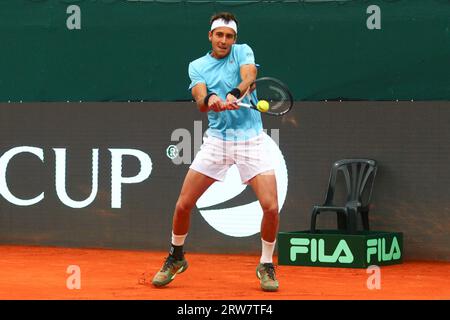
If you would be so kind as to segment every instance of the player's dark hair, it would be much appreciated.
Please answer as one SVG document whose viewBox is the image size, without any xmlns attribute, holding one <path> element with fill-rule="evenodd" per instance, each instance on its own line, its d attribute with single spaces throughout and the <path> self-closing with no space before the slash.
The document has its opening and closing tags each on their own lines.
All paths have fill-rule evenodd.
<svg viewBox="0 0 450 320">
<path fill-rule="evenodd" d="M 222 19 L 228 22 L 232 20 L 236 23 L 237 27 L 238 26 L 238 22 L 234 14 L 227 12 L 220 12 L 213 15 L 210 20 L 210 24 L 211 26 L 213 22 L 218 19 Z"/>
</svg>

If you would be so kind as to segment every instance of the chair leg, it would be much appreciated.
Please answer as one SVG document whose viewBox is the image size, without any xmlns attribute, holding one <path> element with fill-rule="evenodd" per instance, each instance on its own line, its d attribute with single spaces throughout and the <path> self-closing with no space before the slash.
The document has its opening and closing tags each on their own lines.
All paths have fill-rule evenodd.
<svg viewBox="0 0 450 320">
<path fill-rule="evenodd" d="M 363 230 L 368 231 L 370 230 L 369 226 L 369 222 L 368 215 L 369 211 L 361 211 L 362 222 L 363 226 Z"/>
<path fill-rule="evenodd" d="M 356 233 L 356 210 L 354 209 L 349 208 L 347 211 L 347 230 L 348 234 L 352 234 Z"/>
<path fill-rule="evenodd" d="M 314 208 L 311 214 L 311 220 L 310 233 L 316 233 L 316 222 L 317 214 L 319 213 L 317 209 L 315 208 Z"/>
<path fill-rule="evenodd" d="M 337 220 L 338 230 L 346 230 L 347 228 L 347 221 L 346 216 L 345 214 L 341 212 L 337 212 Z"/>
</svg>

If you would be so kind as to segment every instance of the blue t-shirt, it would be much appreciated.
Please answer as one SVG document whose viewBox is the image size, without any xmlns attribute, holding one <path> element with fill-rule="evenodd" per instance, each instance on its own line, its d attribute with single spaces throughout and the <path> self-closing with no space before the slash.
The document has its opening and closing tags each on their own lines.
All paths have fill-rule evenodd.
<svg viewBox="0 0 450 320">
<path fill-rule="evenodd" d="M 234 44 L 231 49 L 230 54 L 221 59 L 217 59 L 211 56 L 211 51 L 204 56 L 196 60 L 192 61 L 189 65 L 189 76 L 191 80 L 189 90 L 199 83 L 205 83 L 207 88 L 208 93 L 213 92 L 217 94 L 222 100 L 226 100 L 226 94 L 232 89 L 238 86 L 242 80 L 240 74 L 240 66 L 248 64 L 255 64 L 254 55 L 252 49 L 246 44 Z M 221 112 L 208 111 L 209 128 L 206 134 L 225 140 L 247 140 L 260 134 L 262 130 L 262 125 L 261 114 L 255 110 L 242 107 L 236 110 L 228 110 Z M 245 98 L 243 102 L 249 103 Z"/>
</svg>

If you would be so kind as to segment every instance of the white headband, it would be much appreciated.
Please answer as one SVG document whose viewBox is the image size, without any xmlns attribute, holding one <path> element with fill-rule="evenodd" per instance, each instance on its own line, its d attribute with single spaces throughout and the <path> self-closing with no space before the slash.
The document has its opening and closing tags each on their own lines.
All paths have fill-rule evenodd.
<svg viewBox="0 0 450 320">
<path fill-rule="evenodd" d="M 221 18 L 213 21 L 210 31 L 212 31 L 217 28 L 220 27 L 227 27 L 233 29 L 237 35 L 237 26 L 236 22 L 232 20 L 228 21 L 228 22 Z"/>
</svg>

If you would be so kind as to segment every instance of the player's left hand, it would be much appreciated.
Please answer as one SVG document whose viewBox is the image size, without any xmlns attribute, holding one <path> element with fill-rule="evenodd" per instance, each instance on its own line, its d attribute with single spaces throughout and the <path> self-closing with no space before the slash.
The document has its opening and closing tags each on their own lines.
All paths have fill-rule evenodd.
<svg viewBox="0 0 450 320">
<path fill-rule="evenodd" d="M 226 108 L 229 110 L 234 110 L 239 109 L 239 105 L 236 103 L 237 99 L 234 95 L 230 94 L 228 94 L 226 98 Z"/>
</svg>

